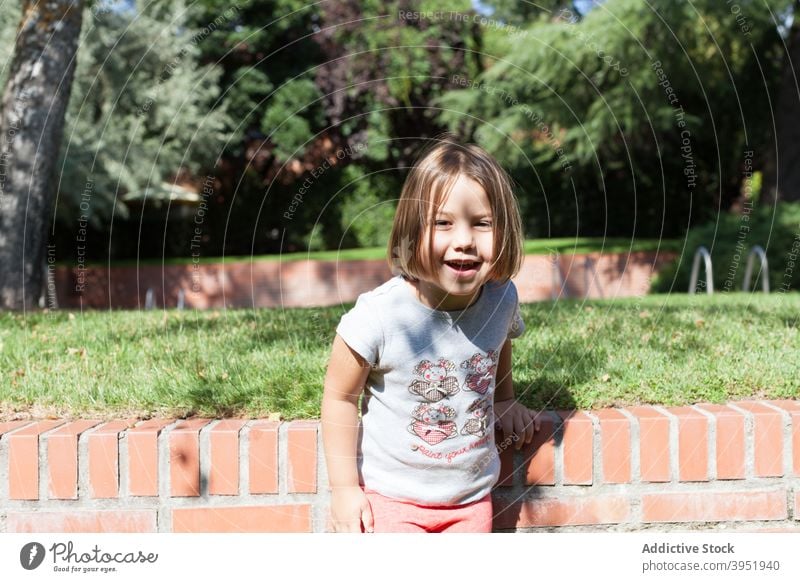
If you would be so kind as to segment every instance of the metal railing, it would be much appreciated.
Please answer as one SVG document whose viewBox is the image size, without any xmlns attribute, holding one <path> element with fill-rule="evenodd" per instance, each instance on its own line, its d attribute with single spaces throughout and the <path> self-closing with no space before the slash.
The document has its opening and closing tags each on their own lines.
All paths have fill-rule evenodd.
<svg viewBox="0 0 800 582">
<path fill-rule="evenodd" d="M 746 292 L 750 290 L 751 279 L 753 268 L 753 260 L 756 255 L 760 260 L 759 272 L 756 275 L 756 281 L 761 278 L 762 291 L 765 293 L 770 293 L 767 255 L 760 245 L 755 245 L 750 251 L 748 255 L 743 283 L 742 290 Z"/>
<path fill-rule="evenodd" d="M 145 309 L 150 310 L 156 308 L 155 299 L 155 293 L 153 288 L 148 288 L 146 292 L 145 301 Z M 183 289 L 179 289 L 177 296 L 177 304 L 176 306 L 178 310 L 183 310 L 185 307 L 185 292 Z"/>
<path fill-rule="evenodd" d="M 705 268 L 706 281 L 705 285 L 707 294 L 711 295 L 714 291 L 712 265 L 711 256 L 708 250 L 703 246 L 699 246 L 695 253 L 692 268 L 688 292 L 690 294 L 695 294 L 697 286 L 699 268 L 701 256 L 703 260 Z"/>
</svg>

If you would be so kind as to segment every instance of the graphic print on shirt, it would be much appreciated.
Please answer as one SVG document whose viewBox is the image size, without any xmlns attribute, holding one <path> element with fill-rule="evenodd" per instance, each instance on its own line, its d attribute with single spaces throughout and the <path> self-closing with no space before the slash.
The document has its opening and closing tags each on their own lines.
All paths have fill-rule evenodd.
<svg viewBox="0 0 800 582">
<path fill-rule="evenodd" d="M 489 429 L 489 419 L 492 418 L 492 405 L 489 398 L 485 397 L 476 400 L 468 407 L 466 412 L 471 416 L 465 423 L 461 431 L 461 435 L 473 435 L 478 437 L 482 437 L 486 435 Z"/>
<path fill-rule="evenodd" d="M 421 396 L 428 402 L 437 402 L 454 394 L 459 391 L 459 383 L 455 375 L 447 375 L 456 370 L 455 364 L 449 360 L 441 358 L 435 363 L 426 360 L 421 361 L 414 369 L 414 373 L 423 379 L 415 379 L 408 388 L 411 393 Z"/>
<path fill-rule="evenodd" d="M 466 369 L 467 373 L 464 388 L 465 391 L 472 391 L 483 395 L 486 394 L 492 384 L 493 379 L 496 369 L 498 358 L 498 352 L 494 350 L 490 350 L 486 355 L 480 353 L 476 353 L 469 359 L 461 363 L 461 368 Z"/>
<path fill-rule="evenodd" d="M 408 428 L 411 433 L 416 435 L 430 445 L 436 445 L 444 440 L 456 437 L 458 433 L 456 424 L 452 419 L 457 414 L 452 407 L 442 404 L 421 403 L 415 407 L 412 413 L 413 419 Z"/>
</svg>

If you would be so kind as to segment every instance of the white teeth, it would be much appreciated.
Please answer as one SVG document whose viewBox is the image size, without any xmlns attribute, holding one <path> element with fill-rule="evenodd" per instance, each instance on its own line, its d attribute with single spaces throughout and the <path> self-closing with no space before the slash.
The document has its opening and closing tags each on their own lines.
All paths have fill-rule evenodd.
<svg viewBox="0 0 800 582">
<path fill-rule="evenodd" d="M 480 263 L 473 261 L 447 261 L 447 264 L 457 268 L 472 268 L 476 267 Z"/>
</svg>

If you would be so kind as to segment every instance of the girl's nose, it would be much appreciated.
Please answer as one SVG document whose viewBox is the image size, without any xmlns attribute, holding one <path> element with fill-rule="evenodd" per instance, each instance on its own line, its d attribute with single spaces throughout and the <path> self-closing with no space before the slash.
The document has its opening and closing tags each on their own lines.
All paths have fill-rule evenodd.
<svg viewBox="0 0 800 582">
<path fill-rule="evenodd" d="M 459 226 L 454 233 L 454 246 L 457 248 L 471 248 L 474 243 L 474 239 L 472 229 L 467 226 Z"/>
</svg>

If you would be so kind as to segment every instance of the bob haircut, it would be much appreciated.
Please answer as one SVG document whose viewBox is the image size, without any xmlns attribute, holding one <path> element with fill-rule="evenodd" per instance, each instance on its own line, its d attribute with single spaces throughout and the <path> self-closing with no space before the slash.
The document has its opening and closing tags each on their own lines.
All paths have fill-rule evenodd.
<svg viewBox="0 0 800 582">
<path fill-rule="evenodd" d="M 513 193 L 511 179 L 494 158 L 476 144 L 460 144 L 449 133 L 433 140 L 433 144 L 423 151 L 405 181 L 398 204 L 388 245 L 388 260 L 394 274 L 401 274 L 405 279 L 418 280 L 434 272 L 434 266 L 430 264 L 431 248 L 422 249 L 424 239 L 432 243 L 432 237 L 424 236 L 431 230 L 436 211 L 444 202 L 459 176 L 466 176 L 480 185 L 486 193 L 491 207 L 493 226 L 494 260 L 489 273 L 489 280 L 505 282 L 519 271 L 523 257 L 522 223 L 516 199 Z"/>
</svg>

